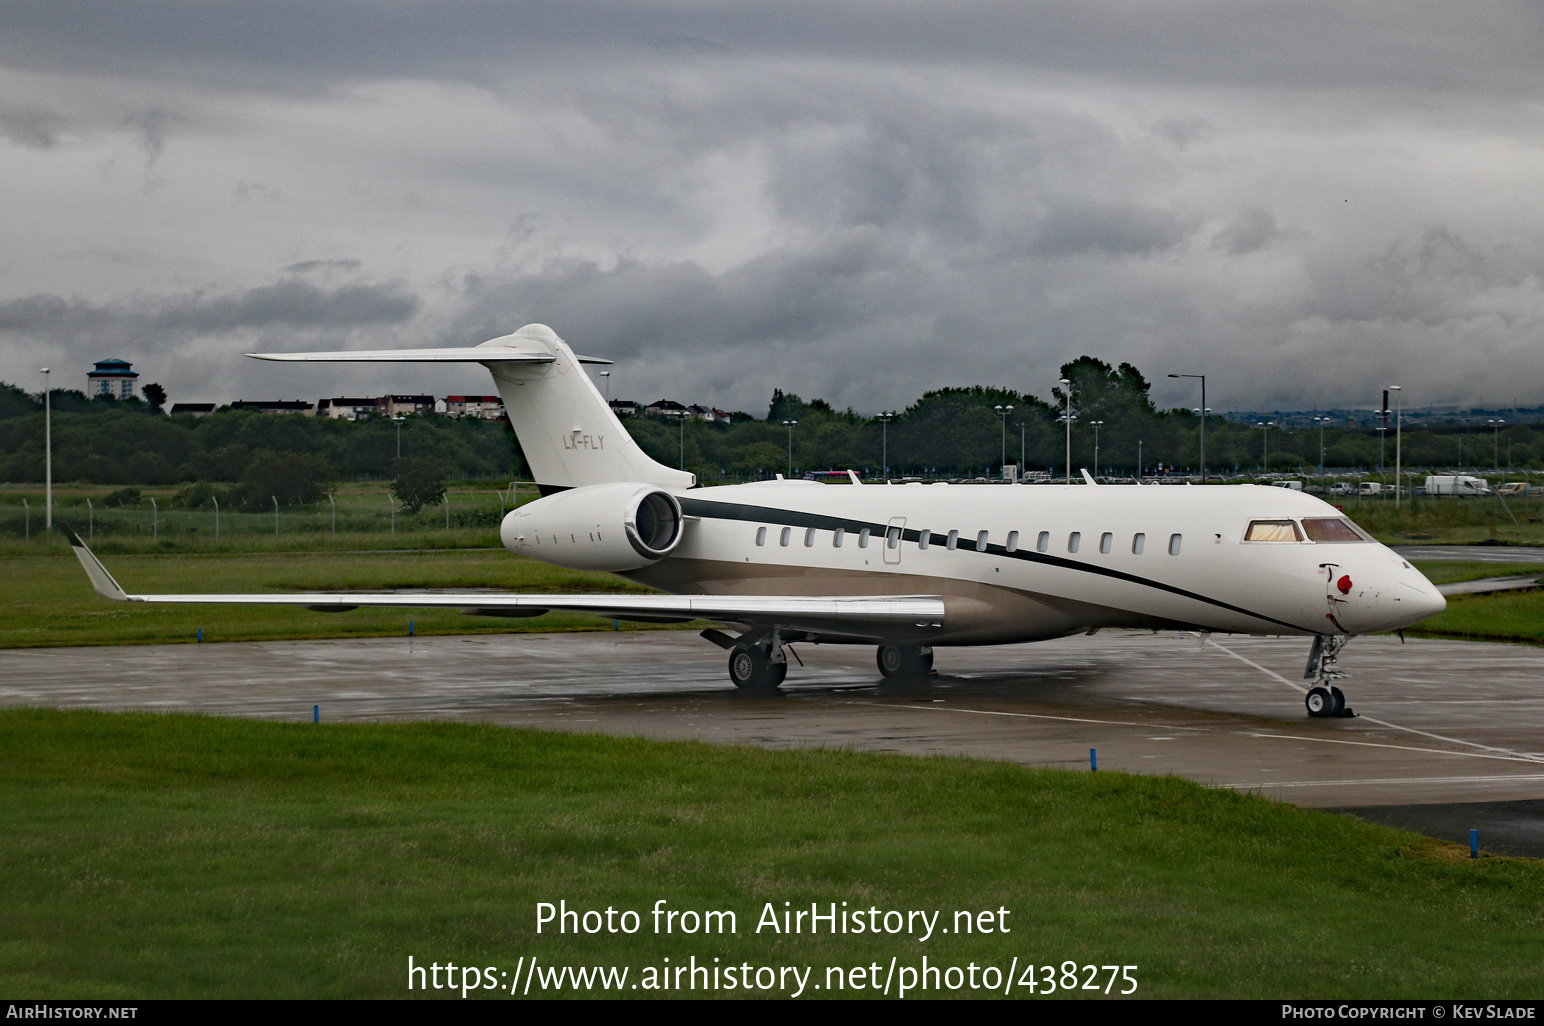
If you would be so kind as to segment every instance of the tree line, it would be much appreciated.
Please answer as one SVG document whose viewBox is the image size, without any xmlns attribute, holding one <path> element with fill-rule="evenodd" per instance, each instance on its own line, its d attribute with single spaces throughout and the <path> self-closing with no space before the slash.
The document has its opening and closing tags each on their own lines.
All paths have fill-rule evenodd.
<svg viewBox="0 0 1544 1026">
<path fill-rule="evenodd" d="M 224 408 L 204 417 L 167 416 L 142 400 L 89 399 L 80 392 L 56 391 L 52 393 L 55 481 L 120 485 L 216 483 L 238 486 L 215 495 L 242 504 L 313 501 L 338 479 L 402 477 L 400 458 L 425 461 L 444 478 L 523 477 L 525 465 L 509 423 L 426 415 L 396 423 L 385 418 L 356 422 Z M 867 476 L 994 477 L 1005 462 L 1063 474 L 1067 448 L 1067 394 L 1058 384 L 1051 402 L 1012 390 L 986 386 L 934 389 L 894 413 L 866 416 L 783 391 L 774 392 L 765 417 L 740 412 L 724 423 L 645 417 L 622 418 L 629 432 L 652 457 L 668 466 L 684 466 L 705 483 L 825 469 L 857 469 Z M 1186 474 L 1199 470 L 1200 416 L 1189 409 L 1157 410 L 1150 397 L 1150 383 L 1136 367 L 1083 356 L 1060 367 L 1060 377 L 1071 383 L 1071 464 L 1118 477 L 1165 468 Z M 1544 461 L 1544 430 L 1532 424 L 1509 425 L 1497 432 L 1452 424 L 1405 428 L 1403 446 L 1406 466 L 1536 466 Z M 1320 465 L 1320 429 L 1259 428 L 1212 416 L 1206 422 L 1207 466 L 1214 472 L 1295 471 Z M 45 474 L 42 397 L 0 385 L 0 482 L 39 482 Z M 1379 433 L 1366 428 L 1325 427 L 1323 461 L 1329 467 L 1373 468 L 1379 464 Z M 1393 438 L 1388 439 L 1382 462 L 1393 465 Z"/>
</svg>

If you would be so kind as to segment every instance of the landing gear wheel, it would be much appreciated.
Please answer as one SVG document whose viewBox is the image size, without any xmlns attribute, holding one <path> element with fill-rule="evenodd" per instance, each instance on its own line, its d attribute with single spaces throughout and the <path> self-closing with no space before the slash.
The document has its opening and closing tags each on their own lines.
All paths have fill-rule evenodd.
<svg viewBox="0 0 1544 1026">
<path fill-rule="evenodd" d="M 1333 695 L 1329 690 L 1321 686 L 1315 686 L 1308 691 L 1304 701 L 1309 716 L 1314 718 L 1333 716 L 1336 703 Z"/>
<path fill-rule="evenodd" d="M 771 662 L 768 652 L 759 646 L 739 644 L 731 652 L 728 665 L 730 678 L 736 687 L 750 691 L 771 691 L 776 689 L 786 677 L 787 662 Z"/>
<path fill-rule="evenodd" d="M 930 673 L 933 665 L 933 649 L 908 646 L 882 645 L 877 650 L 877 664 L 880 672 L 887 678 L 925 677 Z"/>
<path fill-rule="evenodd" d="M 1338 717 L 1351 715 L 1350 711 L 1346 706 L 1346 701 L 1344 693 L 1337 687 L 1332 687 L 1329 689 L 1333 700 L 1333 708 L 1329 715 Z"/>
</svg>

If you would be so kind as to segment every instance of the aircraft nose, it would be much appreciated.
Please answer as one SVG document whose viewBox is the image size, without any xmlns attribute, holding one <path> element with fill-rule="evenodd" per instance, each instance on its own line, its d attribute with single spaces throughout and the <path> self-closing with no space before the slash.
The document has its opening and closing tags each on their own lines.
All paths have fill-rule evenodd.
<svg viewBox="0 0 1544 1026">
<path fill-rule="evenodd" d="M 1419 584 L 1407 581 L 1402 584 L 1406 595 L 1401 605 L 1407 605 L 1415 623 L 1445 611 L 1447 603 L 1445 597 L 1423 575 L 1419 575 Z"/>
</svg>

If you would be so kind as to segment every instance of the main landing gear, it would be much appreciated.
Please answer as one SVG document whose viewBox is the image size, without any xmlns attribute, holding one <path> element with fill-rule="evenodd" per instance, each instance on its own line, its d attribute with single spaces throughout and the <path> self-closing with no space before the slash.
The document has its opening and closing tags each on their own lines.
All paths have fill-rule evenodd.
<svg viewBox="0 0 1544 1026">
<path fill-rule="evenodd" d="M 781 644 L 774 649 L 771 645 L 741 642 L 731 649 L 728 666 L 730 678 L 737 688 L 748 691 L 770 692 L 776 690 L 785 679 L 788 666 L 786 656 Z"/>
<path fill-rule="evenodd" d="M 926 677 L 931 673 L 934 659 L 933 648 L 925 646 L 880 645 L 877 651 L 877 665 L 883 676 L 890 679 Z"/>
<path fill-rule="evenodd" d="M 1344 693 L 1331 682 L 1348 675 L 1334 668 L 1340 651 L 1349 639 L 1349 635 L 1317 635 L 1304 672 L 1304 679 L 1314 680 L 1315 684 L 1308 691 L 1305 697 L 1305 705 L 1309 716 L 1317 718 L 1341 717 L 1348 718 L 1357 715 L 1347 706 Z"/>
</svg>

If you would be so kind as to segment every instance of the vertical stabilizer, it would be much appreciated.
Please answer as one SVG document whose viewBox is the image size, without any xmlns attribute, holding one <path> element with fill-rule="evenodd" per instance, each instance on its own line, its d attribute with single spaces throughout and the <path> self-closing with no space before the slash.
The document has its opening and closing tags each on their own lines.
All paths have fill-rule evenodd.
<svg viewBox="0 0 1544 1026">
<path fill-rule="evenodd" d="M 674 488 L 689 488 L 695 484 L 695 475 L 661 465 L 646 454 L 630 436 L 584 370 L 571 348 L 546 324 L 528 324 L 512 334 L 483 343 L 472 352 L 496 347 L 550 353 L 551 362 L 491 361 L 485 364 L 491 371 L 532 474 L 543 491 L 620 481 L 634 481 Z"/>
</svg>

